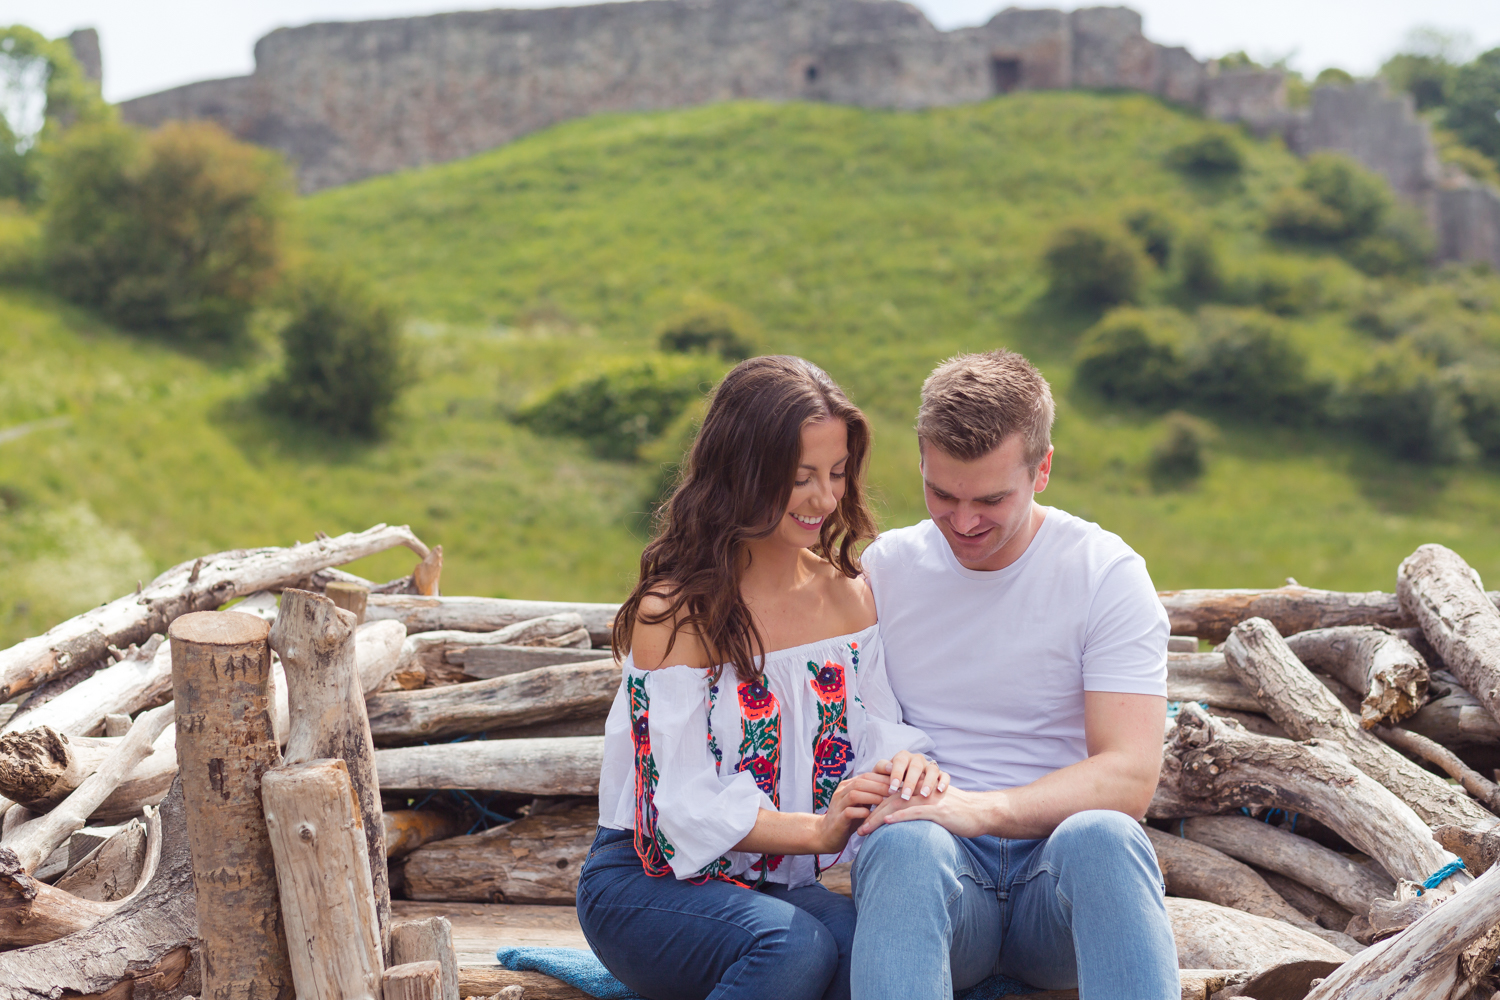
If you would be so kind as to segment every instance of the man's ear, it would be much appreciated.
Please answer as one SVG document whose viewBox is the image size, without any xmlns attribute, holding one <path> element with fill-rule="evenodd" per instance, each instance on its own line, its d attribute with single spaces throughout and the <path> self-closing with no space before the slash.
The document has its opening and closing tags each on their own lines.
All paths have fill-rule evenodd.
<svg viewBox="0 0 1500 1000">
<path fill-rule="evenodd" d="M 1039 493 L 1045 490 L 1050 478 L 1052 460 L 1055 449 L 1049 448 L 1048 452 L 1038 467 L 1034 479 L 1034 492 Z"/>
</svg>

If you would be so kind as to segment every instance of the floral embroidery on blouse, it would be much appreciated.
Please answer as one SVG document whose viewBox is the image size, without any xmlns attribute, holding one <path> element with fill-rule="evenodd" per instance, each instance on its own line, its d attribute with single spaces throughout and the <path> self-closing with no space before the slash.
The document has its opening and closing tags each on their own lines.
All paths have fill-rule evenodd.
<svg viewBox="0 0 1500 1000">
<path fill-rule="evenodd" d="M 714 709 L 719 691 L 719 686 L 715 683 L 710 686 L 708 705 L 708 716 L 707 739 L 710 752 L 715 761 L 715 771 L 722 774 L 723 754 L 714 734 L 712 722 Z"/>
<path fill-rule="evenodd" d="M 758 787 L 771 801 L 775 808 L 780 808 L 781 732 L 780 706 L 774 694 L 762 678 L 737 684 L 737 693 L 742 719 L 742 738 L 735 772 L 749 771 Z M 782 860 L 781 855 L 763 856 L 750 866 L 763 879 L 767 873 L 778 868 Z"/>
<path fill-rule="evenodd" d="M 814 812 L 822 812 L 826 810 L 854 755 L 848 735 L 846 680 L 843 666 L 827 659 L 821 669 L 811 660 L 806 665 L 811 677 L 809 684 L 818 705 L 819 725 L 813 741 L 814 773 Z"/>
</svg>

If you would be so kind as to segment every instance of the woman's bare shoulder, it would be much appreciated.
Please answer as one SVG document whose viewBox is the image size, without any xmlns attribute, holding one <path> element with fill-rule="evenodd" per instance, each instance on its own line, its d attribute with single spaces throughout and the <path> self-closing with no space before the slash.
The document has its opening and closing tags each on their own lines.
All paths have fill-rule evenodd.
<svg viewBox="0 0 1500 1000">
<path fill-rule="evenodd" d="M 655 620 L 671 612 L 671 601 L 654 593 L 645 594 L 640 603 L 631 638 L 631 655 L 635 668 L 650 671 L 666 666 L 681 665 L 703 668 L 713 666 L 707 652 L 695 631 L 690 627 L 677 627 L 674 619 Z"/>
<path fill-rule="evenodd" d="M 838 634 L 846 634 L 864 630 L 877 622 L 876 607 L 872 592 L 863 577 L 851 579 L 825 561 L 824 582 L 826 605 L 837 620 Z"/>
</svg>

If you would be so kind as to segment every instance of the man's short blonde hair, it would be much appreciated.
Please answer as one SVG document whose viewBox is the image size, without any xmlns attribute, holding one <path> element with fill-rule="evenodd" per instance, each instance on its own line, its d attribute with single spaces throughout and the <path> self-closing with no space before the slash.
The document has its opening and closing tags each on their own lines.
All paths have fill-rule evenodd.
<svg viewBox="0 0 1500 1000">
<path fill-rule="evenodd" d="M 1020 354 L 1002 349 L 988 352 L 955 356 L 939 365 L 924 382 L 916 427 L 920 445 L 932 445 L 962 461 L 973 461 L 997 449 L 1011 434 L 1020 433 L 1023 437 L 1025 462 L 1036 470 L 1051 448 L 1050 434 L 1055 412 L 1049 384 L 1037 369 Z"/>
</svg>

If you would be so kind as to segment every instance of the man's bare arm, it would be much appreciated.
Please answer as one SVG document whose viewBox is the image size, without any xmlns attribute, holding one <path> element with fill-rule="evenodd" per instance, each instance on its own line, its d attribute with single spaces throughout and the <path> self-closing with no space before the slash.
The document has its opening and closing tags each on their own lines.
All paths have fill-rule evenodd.
<svg viewBox="0 0 1500 1000">
<path fill-rule="evenodd" d="M 928 818 L 961 837 L 988 834 L 1017 839 L 1046 838 L 1066 817 L 1090 809 L 1117 810 L 1138 819 L 1143 817 L 1155 790 L 1159 774 L 1166 709 L 1165 697 L 1102 692 L 1085 692 L 1085 727 L 1088 756 L 1084 761 L 1057 770 L 1029 784 L 1012 789 L 990 792 L 967 792 L 956 788 L 908 803 L 893 796 L 880 806 L 859 829 L 866 834 L 883 823 Z"/>
</svg>

